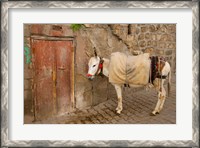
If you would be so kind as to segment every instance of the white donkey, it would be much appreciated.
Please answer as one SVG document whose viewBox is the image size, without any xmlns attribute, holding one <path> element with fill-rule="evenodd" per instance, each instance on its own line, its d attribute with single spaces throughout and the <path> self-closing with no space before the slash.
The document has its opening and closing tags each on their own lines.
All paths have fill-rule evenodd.
<svg viewBox="0 0 200 148">
<path fill-rule="evenodd" d="M 142 86 L 151 87 L 149 86 L 156 88 L 156 89 L 158 93 L 158 100 L 155 108 L 151 113 L 150 115 L 154 115 L 159 114 L 159 113 L 162 109 L 166 98 L 166 92 L 164 86 L 164 82 L 166 79 L 167 76 L 168 78 L 168 95 L 170 90 L 171 76 L 171 70 L 169 63 L 165 61 L 159 61 L 160 64 L 156 63 L 157 65 L 157 69 L 160 69 L 160 73 L 159 77 L 158 74 L 153 81 L 154 82 L 149 81 L 151 77 L 152 74 L 151 69 L 152 69 L 151 62 L 149 55 L 150 54 L 143 54 L 136 56 L 132 56 L 128 55 L 129 59 L 126 58 L 126 65 L 123 65 L 121 61 L 125 59 L 125 56 L 115 56 L 122 54 L 118 52 L 111 54 L 111 58 L 110 60 L 105 58 L 100 58 L 95 51 L 95 56 L 90 58 L 89 63 L 88 62 L 89 69 L 87 75 L 88 79 L 92 80 L 96 76 L 102 74 L 109 78 L 109 82 L 114 86 L 117 93 L 118 100 L 118 104 L 116 110 L 119 115 L 123 109 L 122 102 L 122 87 L 125 85 L 131 87 L 144 87 Z M 120 75 L 120 71 L 125 71 L 125 75 L 124 73 Z M 121 69 L 117 68 L 121 65 Z M 129 68 L 127 69 L 128 66 L 133 68 Z M 115 76 L 117 72 L 118 76 Z M 121 60 L 120 62 L 120 57 L 122 57 Z M 117 58 L 112 58 L 112 57 L 116 57 Z"/>
</svg>

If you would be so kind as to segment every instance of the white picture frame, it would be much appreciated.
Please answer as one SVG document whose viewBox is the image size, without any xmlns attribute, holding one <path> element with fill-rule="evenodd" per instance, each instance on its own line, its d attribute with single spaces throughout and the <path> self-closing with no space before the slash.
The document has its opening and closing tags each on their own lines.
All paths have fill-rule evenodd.
<svg viewBox="0 0 200 148">
<path fill-rule="evenodd" d="M 1 111 L 2 123 L 1 130 L 2 147 L 33 147 L 38 146 L 49 147 L 56 146 L 54 147 L 63 146 L 86 146 L 115 147 L 119 146 L 128 147 L 134 147 L 143 146 L 141 147 L 156 146 L 187 147 L 199 147 L 199 123 L 198 119 L 199 115 L 199 104 L 198 100 L 199 96 L 199 85 L 198 81 L 199 75 L 199 44 L 198 40 L 199 34 L 199 11 L 198 2 L 193 1 L 191 2 L 182 1 L 174 2 L 165 1 L 157 2 L 150 2 L 126 1 L 122 2 L 106 1 L 101 2 L 99 1 L 86 1 L 82 2 L 68 1 L 64 2 L 48 1 L 39 2 L 33 1 L 21 1 L 17 2 L 7 1 L 3 1 L 1 7 L 2 5 L 1 34 L 2 39 L 1 54 L 1 65 L 2 69 L 1 74 L 2 79 L 1 100 Z M 93 9 L 102 8 L 106 8 L 110 9 L 115 8 L 131 9 L 138 8 L 143 8 L 144 10 L 147 8 L 156 8 L 161 9 L 170 8 L 168 9 L 180 8 L 182 9 L 187 8 L 192 10 L 192 50 L 192 80 L 192 124 L 192 140 L 178 140 L 180 139 L 172 140 L 132 140 L 129 139 L 125 140 L 121 140 L 117 139 L 111 140 L 81 140 L 62 140 L 64 139 L 56 140 L 51 139 L 43 140 L 10 140 L 9 133 L 13 130 L 8 126 L 12 120 L 10 120 L 9 113 L 10 108 L 9 103 L 9 97 L 11 96 L 9 90 L 10 85 L 9 72 L 9 32 L 14 30 L 9 30 L 9 19 L 9 14 L 11 9 L 19 9 L 36 8 L 49 8 L 47 9 L 56 8 L 95 8 Z M 30 133 L 26 133 L 27 135 Z"/>
</svg>

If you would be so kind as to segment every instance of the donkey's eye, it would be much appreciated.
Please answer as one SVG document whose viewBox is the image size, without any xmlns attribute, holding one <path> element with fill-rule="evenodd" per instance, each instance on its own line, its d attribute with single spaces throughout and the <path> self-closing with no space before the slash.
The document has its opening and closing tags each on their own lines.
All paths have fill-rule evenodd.
<svg viewBox="0 0 200 148">
<path fill-rule="evenodd" d="M 96 65 L 93 65 L 94 68 Z"/>
</svg>

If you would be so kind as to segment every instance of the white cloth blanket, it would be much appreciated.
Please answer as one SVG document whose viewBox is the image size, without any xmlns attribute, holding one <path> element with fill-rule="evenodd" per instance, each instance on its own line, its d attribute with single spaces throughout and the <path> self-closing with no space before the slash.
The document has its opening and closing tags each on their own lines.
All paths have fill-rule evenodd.
<svg viewBox="0 0 200 148">
<path fill-rule="evenodd" d="M 110 83 L 119 84 L 127 84 L 140 85 L 144 85 L 148 84 L 149 80 L 150 61 L 150 57 L 149 53 L 146 53 L 135 56 L 125 54 L 125 53 L 116 52 L 111 54 L 109 69 L 109 81 Z"/>
</svg>

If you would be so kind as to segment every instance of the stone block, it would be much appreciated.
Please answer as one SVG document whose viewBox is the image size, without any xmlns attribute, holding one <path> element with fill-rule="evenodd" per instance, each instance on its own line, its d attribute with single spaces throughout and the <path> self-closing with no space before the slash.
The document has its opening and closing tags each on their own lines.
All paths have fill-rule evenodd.
<svg viewBox="0 0 200 148">
<path fill-rule="evenodd" d="M 147 41 L 147 46 L 151 46 L 151 41 Z"/>
<path fill-rule="evenodd" d="M 156 47 L 157 45 L 157 41 L 152 41 L 151 44 L 151 46 Z"/>
<path fill-rule="evenodd" d="M 142 33 L 147 32 L 147 27 L 141 27 L 141 32 L 144 32 Z"/>
<path fill-rule="evenodd" d="M 126 41 L 133 41 L 135 38 L 135 36 L 133 35 L 127 35 L 126 37 Z"/>
<path fill-rule="evenodd" d="M 138 46 L 134 46 L 131 48 L 129 48 L 129 51 L 132 55 L 136 55 L 141 54 L 141 50 Z"/>
<path fill-rule="evenodd" d="M 166 50 L 165 53 L 167 56 L 172 55 L 173 51 L 172 53 L 172 50 Z"/>
<path fill-rule="evenodd" d="M 138 40 L 142 40 L 146 37 L 145 36 L 144 34 L 140 34 L 138 38 Z"/>
<path fill-rule="evenodd" d="M 157 34 L 152 34 L 151 37 L 152 40 L 157 40 L 156 35 Z"/>
<path fill-rule="evenodd" d="M 163 34 L 162 36 L 161 34 L 161 38 L 160 41 L 168 41 L 168 35 L 167 34 Z"/>
<path fill-rule="evenodd" d="M 164 42 L 158 42 L 158 47 L 161 48 L 166 48 L 166 43 Z"/>
<path fill-rule="evenodd" d="M 119 37 L 123 40 L 121 41 L 126 41 L 126 39 L 127 33 L 125 32 L 120 32 Z"/>
<path fill-rule="evenodd" d="M 135 46 L 139 45 L 138 44 L 137 40 L 133 40 L 135 41 L 132 41 L 132 45 Z"/>
<path fill-rule="evenodd" d="M 159 42 L 161 38 L 161 34 L 157 34 L 156 37 Z"/>
<path fill-rule="evenodd" d="M 167 41 L 176 42 L 176 35 L 172 35 L 168 34 L 167 39 Z"/>
<path fill-rule="evenodd" d="M 140 33 L 140 29 L 138 27 L 136 30 L 136 34 L 139 34 Z"/>
<path fill-rule="evenodd" d="M 167 27 L 167 32 L 170 33 L 176 33 L 176 25 L 174 24 L 172 25 L 166 25 Z"/>
<path fill-rule="evenodd" d="M 120 24 L 112 24 L 110 25 L 112 30 L 120 30 L 121 28 Z"/>
<path fill-rule="evenodd" d="M 126 42 L 127 46 L 129 49 L 132 48 L 133 48 L 132 42 Z"/>
<path fill-rule="evenodd" d="M 156 27 L 154 25 L 150 25 L 149 28 L 150 33 L 151 32 L 155 32 L 156 31 Z"/>
<path fill-rule="evenodd" d="M 164 50 L 156 50 L 156 54 L 160 55 L 164 55 Z"/>
<path fill-rule="evenodd" d="M 151 37 L 149 33 L 146 33 L 145 35 L 145 39 L 149 40 Z"/>
<path fill-rule="evenodd" d="M 153 54 L 155 49 L 151 47 L 149 47 L 145 49 L 144 52 L 146 53 L 150 53 L 151 56 Z"/>
<path fill-rule="evenodd" d="M 176 48 L 176 44 L 174 43 L 167 43 L 167 48 L 170 49 L 175 49 Z"/>
<path fill-rule="evenodd" d="M 165 25 L 161 25 L 159 29 L 159 31 L 160 31 L 164 33 L 167 31 L 165 30 L 167 30 Z"/>
<path fill-rule="evenodd" d="M 165 60 L 168 61 L 170 60 L 170 58 L 166 56 L 165 55 Z"/>
<path fill-rule="evenodd" d="M 137 25 L 135 24 L 131 24 L 130 26 L 130 30 L 131 34 L 136 34 L 137 32 Z"/>
<path fill-rule="evenodd" d="M 90 28 L 94 26 L 91 26 L 94 24 L 84 24 L 86 28 Z"/>
<path fill-rule="evenodd" d="M 144 41 L 140 41 L 139 44 L 140 47 L 145 47 L 146 46 L 146 42 Z"/>
</svg>

